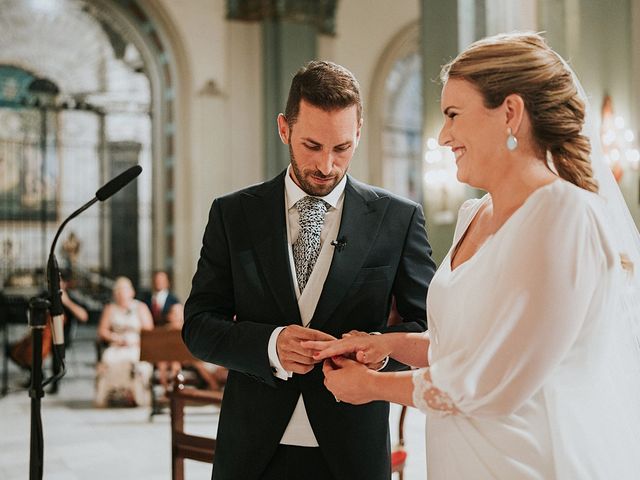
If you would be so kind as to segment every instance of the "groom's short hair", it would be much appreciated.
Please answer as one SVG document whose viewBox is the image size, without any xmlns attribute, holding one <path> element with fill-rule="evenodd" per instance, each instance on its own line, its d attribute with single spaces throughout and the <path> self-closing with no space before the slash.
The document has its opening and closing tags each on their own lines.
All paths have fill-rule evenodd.
<svg viewBox="0 0 640 480">
<path fill-rule="evenodd" d="M 354 75 L 348 70 L 340 65 L 327 61 L 311 61 L 299 70 L 295 75 L 292 81 L 284 115 L 290 128 L 296 123 L 300 107 L 300 101 L 304 100 L 314 106 L 326 111 L 340 110 L 356 105 L 358 121 L 362 118 L 362 104 L 359 84 Z"/>
</svg>

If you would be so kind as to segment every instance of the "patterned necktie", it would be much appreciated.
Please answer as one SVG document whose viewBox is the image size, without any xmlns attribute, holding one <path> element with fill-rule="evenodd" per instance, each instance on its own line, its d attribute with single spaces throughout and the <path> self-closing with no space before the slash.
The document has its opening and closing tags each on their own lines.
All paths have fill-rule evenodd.
<svg viewBox="0 0 640 480">
<path fill-rule="evenodd" d="M 293 254 L 296 273 L 300 292 L 303 291 L 314 267 L 320 251 L 320 235 L 324 221 L 324 217 L 329 206 L 325 201 L 311 196 L 305 196 L 295 204 L 299 214 L 300 231 L 298 237 L 293 245 Z"/>
</svg>

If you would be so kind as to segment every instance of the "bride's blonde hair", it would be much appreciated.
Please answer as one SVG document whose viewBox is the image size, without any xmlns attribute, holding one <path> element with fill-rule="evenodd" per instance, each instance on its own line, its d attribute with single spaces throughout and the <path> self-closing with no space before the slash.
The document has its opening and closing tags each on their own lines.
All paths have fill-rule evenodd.
<svg viewBox="0 0 640 480">
<path fill-rule="evenodd" d="M 532 136 L 541 152 L 550 154 L 554 166 L 560 177 L 588 191 L 596 192 L 598 187 L 593 175 L 590 159 L 590 140 L 581 133 L 585 118 L 585 104 L 581 99 L 571 73 L 555 52 L 548 46 L 540 35 L 533 33 L 513 33 L 492 36 L 473 43 L 453 60 L 442 68 L 441 79 L 443 83 L 450 78 L 464 79 L 472 83 L 482 93 L 486 108 L 497 108 L 509 94 L 517 94 L 522 97 L 532 125 Z"/>
</svg>

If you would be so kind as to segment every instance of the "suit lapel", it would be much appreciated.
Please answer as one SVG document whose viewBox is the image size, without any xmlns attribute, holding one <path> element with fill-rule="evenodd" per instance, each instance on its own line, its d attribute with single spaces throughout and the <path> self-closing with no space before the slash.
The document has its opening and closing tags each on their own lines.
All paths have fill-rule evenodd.
<svg viewBox="0 0 640 480">
<path fill-rule="evenodd" d="M 351 285 L 360 271 L 372 244 L 376 238 L 389 201 L 389 197 L 380 197 L 372 190 L 365 185 L 354 180 L 349 176 L 345 191 L 343 211 L 338 238 L 343 239 L 347 242 L 342 251 L 336 250 L 333 255 L 331 266 L 327 277 L 311 323 L 311 328 L 320 328 L 328 319 L 343 299 Z"/>
<path fill-rule="evenodd" d="M 249 227 L 251 237 L 257 256 L 258 261 L 262 267 L 267 282 L 278 304 L 284 315 L 284 324 L 302 323 L 300 317 L 291 276 L 288 249 L 284 201 L 284 172 L 251 193 L 244 193 L 242 199 L 243 208 Z"/>
</svg>

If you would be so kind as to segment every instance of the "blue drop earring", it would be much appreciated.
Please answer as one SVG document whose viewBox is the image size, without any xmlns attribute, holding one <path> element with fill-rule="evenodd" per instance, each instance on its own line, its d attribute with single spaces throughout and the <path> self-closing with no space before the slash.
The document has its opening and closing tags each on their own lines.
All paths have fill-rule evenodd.
<svg viewBox="0 0 640 480">
<path fill-rule="evenodd" d="M 506 143 L 507 148 L 509 151 L 513 151 L 517 148 L 518 144 L 518 140 L 517 139 L 513 134 L 511 128 L 508 128 L 508 135 Z"/>
</svg>

